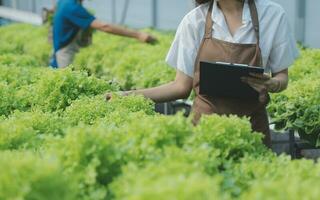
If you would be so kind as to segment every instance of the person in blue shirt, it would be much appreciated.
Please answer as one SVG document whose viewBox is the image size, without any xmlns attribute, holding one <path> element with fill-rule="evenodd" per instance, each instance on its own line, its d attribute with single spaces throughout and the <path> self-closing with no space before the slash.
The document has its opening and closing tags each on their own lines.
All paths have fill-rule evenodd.
<svg viewBox="0 0 320 200">
<path fill-rule="evenodd" d="M 97 19 L 86 10 L 82 5 L 82 0 L 59 0 L 56 5 L 55 10 L 55 14 L 53 22 L 53 41 L 54 53 L 50 63 L 51 67 L 56 68 L 62 68 L 66 67 L 71 64 L 75 55 L 79 50 L 80 47 L 79 40 L 84 30 L 88 30 L 90 28 L 98 30 L 107 33 L 115 34 L 116 35 L 134 38 L 142 42 L 151 43 L 157 40 L 152 36 L 146 33 L 128 29 L 118 26 L 109 24 L 101 21 Z"/>
</svg>

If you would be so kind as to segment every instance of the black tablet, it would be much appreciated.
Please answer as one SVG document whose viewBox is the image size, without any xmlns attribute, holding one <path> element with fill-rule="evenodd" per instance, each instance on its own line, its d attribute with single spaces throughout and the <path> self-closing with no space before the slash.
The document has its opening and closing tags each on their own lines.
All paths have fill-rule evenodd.
<svg viewBox="0 0 320 200">
<path fill-rule="evenodd" d="M 206 62 L 202 61 L 200 64 L 200 94 L 209 96 L 214 97 L 223 97 L 242 98 L 246 98 L 250 99 L 254 98 L 258 99 L 259 95 L 256 91 L 247 84 L 241 81 L 241 77 L 245 77 L 250 76 L 250 73 L 264 74 L 264 69 L 260 67 L 255 67 L 246 65 L 221 62 Z"/>
</svg>

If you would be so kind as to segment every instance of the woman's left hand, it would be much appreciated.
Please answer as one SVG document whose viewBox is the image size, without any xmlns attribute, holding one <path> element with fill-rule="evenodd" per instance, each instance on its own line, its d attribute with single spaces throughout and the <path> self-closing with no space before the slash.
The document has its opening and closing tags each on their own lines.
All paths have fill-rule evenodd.
<svg viewBox="0 0 320 200">
<path fill-rule="evenodd" d="M 268 97 L 268 92 L 275 92 L 279 89 L 280 85 L 280 81 L 276 79 L 270 77 L 269 75 L 265 74 L 258 74 L 252 73 L 251 72 L 250 77 L 242 77 L 241 79 L 243 82 L 248 84 L 260 94 L 259 97 L 260 102 L 266 102 Z"/>
</svg>

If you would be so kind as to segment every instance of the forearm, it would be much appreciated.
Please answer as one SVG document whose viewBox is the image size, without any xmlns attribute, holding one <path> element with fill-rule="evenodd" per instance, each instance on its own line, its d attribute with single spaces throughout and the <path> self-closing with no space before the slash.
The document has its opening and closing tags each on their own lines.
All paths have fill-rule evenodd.
<svg viewBox="0 0 320 200">
<path fill-rule="evenodd" d="M 107 33 L 113 34 L 115 35 L 127 37 L 134 38 L 142 42 L 147 43 L 152 43 L 157 41 L 157 39 L 151 35 L 146 33 L 137 31 L 132 29 L 128 29 L 120 26 L 108 24 L 98 20 L 99 19 L 95 19 L 91 24 L 90 27 L 97 30 Z"/>
<path fill-rule="evenodd" d="M 184 88 L 180 86 L 175 82 L 170 82 L 172 83 L 168 83 L 161 86 L 148 89 L 144 89 L 140 90 L 130 91 L 129 94 L 136 94 L 145 96 L 145 97 L 150 99 L 157 103 L 167 102 L 172 101 L 179 99 L 183 99 L 188 98 L 189 94 L 190 96 L 190 91 L 189 91 Z"/>
<path fill-rule="evenodd" d="M 176 75 L 176 77 L 174 81 L 160 86 L 148 89 L 144 89 L 131 91 L 123 92 L 122 95 L 128 95 L 133 94 L 142 95 L 152 100 L 157 103 L 167 102 L 172 101 L 179 99 L 184 99 L 188 98 L 192 90 L 193 83 L 193 79 L 185 74 L 179 70 L 177 70 Z M 111 100 L 112 96 L 109 92 L 106 96 L 106 100 Z"/>
</svg>

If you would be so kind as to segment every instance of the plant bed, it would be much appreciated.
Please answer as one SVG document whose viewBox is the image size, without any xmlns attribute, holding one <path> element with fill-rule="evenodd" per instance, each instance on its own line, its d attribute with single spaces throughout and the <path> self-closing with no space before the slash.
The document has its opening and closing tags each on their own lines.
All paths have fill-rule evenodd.
<svg viewBox="0 0 320 200">
<path fill-rule="evenodd" d="M 311 144 L 304 140 L 300 140 L 295 142 L 295 154 L 297 159 L 302 158 L 318 160 L 320 157 L 320 148 L 317 148 L 312 145 Z"/>
</svg>

